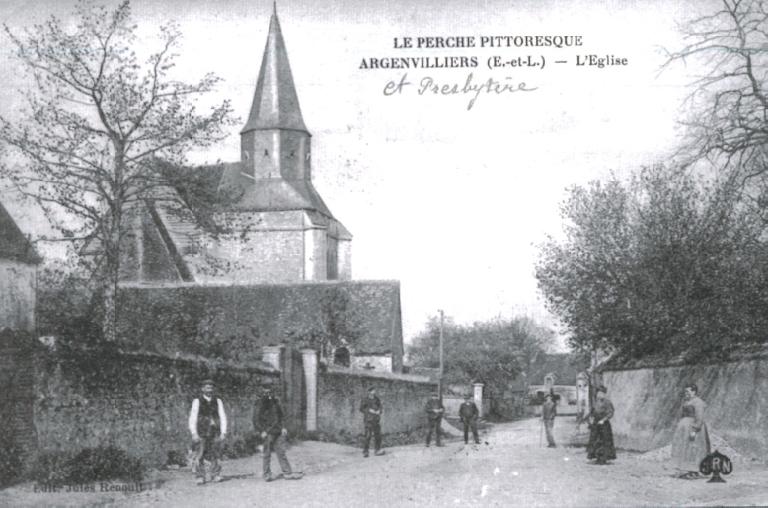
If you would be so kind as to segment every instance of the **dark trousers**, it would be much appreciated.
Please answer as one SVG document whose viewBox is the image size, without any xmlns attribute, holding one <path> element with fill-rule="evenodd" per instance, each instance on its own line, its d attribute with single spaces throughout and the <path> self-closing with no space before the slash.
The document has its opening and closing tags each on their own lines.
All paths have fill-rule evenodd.
<svg viewBox="0 0 768 508">
<path fill-rule="evenodd" d="M 477 420 L 473 418 L 474 419 L 462 419 L 463 424 L 464 440 L 465 444 L 468 443 L 468 433 L 471 428 L 474 439 L 475 444 L 480 442 L 478 434 L 477 425 Z"/>
<path fill-rule="evenodd" d="M 192 468 L 195 473 L 196 477 L 205 479 L 207 473 L 211 479 L 219 475 L 221 471 L 221 466 L 219 462 L 221 454 L 221 448 L 220 443 L 216 437 L 205 437 L 193 445 L 194 454 Z"/>
<path fill-rule="evenodd" d="M 441 431 L 440 427 L 442 418 L 438 418 L 434 419 L 428 419 L 428 431 L 426 439 L 427 446 L 430 442 L 433 430 L 435 434 L 435 441 L 438 446 L 441 444 Z"/>
<path fill-rule="evenodd" d="M 554 419 L 545 419 L 543 421 L 546 433 L 547 442 L 549 447 L 555 447 L 556 445 L 553 433 Z"/>
<path fill-rule="evenodd" d="M 381 433 L 380 422 L 376 421 L 370 422 L 365 422 L 364 445 L 364 453 L 368 454 L 371 437 L 374 441 L 375 451 L 379 451 L 381 448 Z"/>
<path fill-rule="evenodd" d="M 281 469 L 284 474 L 290 474 L 292 471 L 286 455 L 286 437 L 281 433 L 279 434 L 268 434 L 263 445 L 263 474 L 265 478 L 271 475 L 271 455 L 273 450 L 277 456 Z"/>
</svg>

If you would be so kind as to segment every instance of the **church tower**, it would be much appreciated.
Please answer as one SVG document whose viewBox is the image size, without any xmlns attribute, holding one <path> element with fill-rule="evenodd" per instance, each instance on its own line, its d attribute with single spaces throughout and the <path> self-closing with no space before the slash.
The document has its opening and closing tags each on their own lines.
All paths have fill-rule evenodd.
<svg viewBox="0 0 768 508">
<path fill-rule="evenodd" d="M 283 283 L 351 279 L 351 235 L 333 215 L 313 185 L 311 166 L 311 136 L 304 122 L 276 10 L 271 15 L 267 38 L 248 119 L 241 132 L 241 160 L 198 169 L 212 175 L 213 191 L 218 192 L 220 205 L 209 219 L 218 226 L 215 234 L 199 222 L 200 215 L 184 205 L 185 199 L 176 195 L 178 190 L 168 188 L 142 203 L 133 216 L 132 229 L 126 244 L 122 279 L 126 281 L 179 281 L 199 283 Z"/>
<path fill-rule="evenodd" d="M 313 185 L 311 165 L 311 136 L 304 122 L 276 9 L 271 16 L 268 33 L 248 119 L 241 132 L 241 151 L 239 164 L 226 165 L 218 189 L 238 195 L 236 201 L 230 205 L 227 220 L 245 225 L 242 237 L 247 239 L 248 260 L 240 260 L 240 266 L 246 265 L 245 279 L 259 282 L 276 281 L 283 282 L 307 280 L 345 280 L 351 278 L 351 235 L 333 215 Z M 227 246 L 219 250 L 224 254 L 233 246 Z"/>
<path fill-rule="evenodd" d="M 282 178 L 286 180 L 310 180 L 310 135 L 303 121 L 298 99 L 277 14 L 273 12 L 270 22 L 269 31 L 248 121 L 241 131 L 241 160 L 246 172 L 256 178 Z"/>
</svg>

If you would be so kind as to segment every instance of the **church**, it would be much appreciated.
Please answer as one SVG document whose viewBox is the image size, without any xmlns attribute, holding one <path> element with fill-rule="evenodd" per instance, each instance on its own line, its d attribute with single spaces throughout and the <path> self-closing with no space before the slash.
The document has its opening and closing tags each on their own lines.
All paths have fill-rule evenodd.
<svg viewBox="0 0 768 508">
<path fill-rule="evenodd" d="M 121 252 L 119 305 L 121 336 L 143 349 L 173 355 L 193 351 L 206 351 L 217 344 L 217 351 L 240 351 L 239 359 L 259 357 L 264 347 L 315 348 L 322 363 L 369 371 L 402 372 L 403 346 L 399 281 L 353 281 L 351 275 L 351 235 L 325 203 L 312 183 L 311 135 L 304 122 L 276 9 L 271 16 L 267 39 L 247 121 L 240 132 L 240 161 L 182 170 L 180 183 L 157 189 L 128 212 L 130 228 Z M 190 197 L 184 183 L 193 179 L 201 183 L 216 202 L 206 208 Z"/>
<path fill-rule="evenodd" d="M 240 161 L 192 169 L 205 177 L 219 203 L 204 221 L 176 187 L 158 190 L 133 210 L 130 229 L 121 264 L 121 280 L 133 282 L 265 283 L 338 280 L 349 280 L 351 276 L 351 234 L 334 216 L 312 184 L 311 135 L 304 122 L 278 18 L 275 10 L 271 17 L 267 40 L 248 118 L 240 133 L 241 148 Z"/>
</svg>

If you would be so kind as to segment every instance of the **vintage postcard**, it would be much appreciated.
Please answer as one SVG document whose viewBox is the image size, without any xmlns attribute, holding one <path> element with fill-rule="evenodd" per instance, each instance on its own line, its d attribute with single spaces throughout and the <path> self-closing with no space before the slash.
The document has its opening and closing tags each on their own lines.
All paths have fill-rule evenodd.
<svg viewBox="0 0 768 508">
<path fill-rule="evenodd" d="M 11 506 L 652 506 L 768 504 L 767 428 L 768 232 L 768 0 L 278 0 L 3 0 L 0 13 L 0 359 L 0 504 Z"/>
</svg>

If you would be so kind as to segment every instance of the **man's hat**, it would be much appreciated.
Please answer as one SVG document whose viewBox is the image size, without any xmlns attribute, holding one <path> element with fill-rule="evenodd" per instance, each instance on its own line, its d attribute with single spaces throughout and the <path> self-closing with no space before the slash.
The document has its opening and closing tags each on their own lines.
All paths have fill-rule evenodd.
<svg viewBox="0 0 768 508">
<path fill-rule="evenodd" d="M 598 392 L 600 392 L 607 393 L 607 389 L 605 386 L 601 385 L 596 388 L 597 393 Z"/>
<path fill-rule="evenodd" d="M 372 386 L 370 387 L 369 387 L 367 391 L 370 392 L 372 392 L 376 390 L 376 388 Z"/>
<path fill-rule="evenodd" d="M 214 380 L 210 378 L 206 378 L 208 379 L 204 379 L 201 383 L 201 386 L 212 385 L 210 386 L 215 386 Z"/>
</svg>

